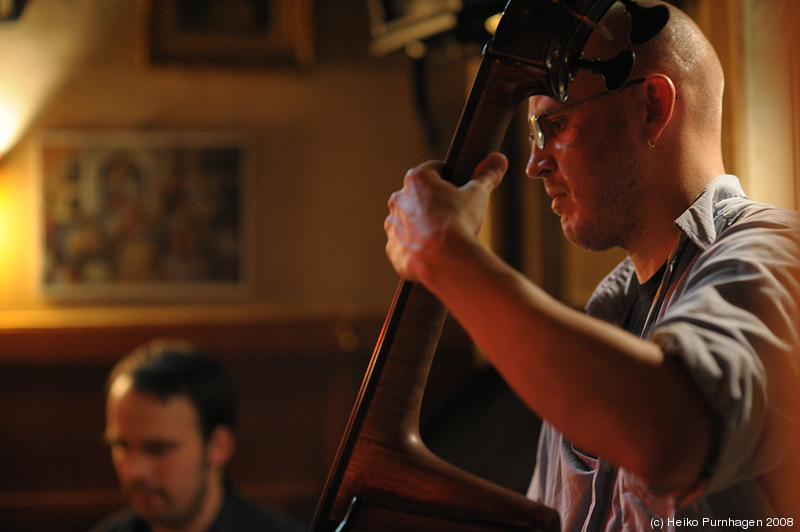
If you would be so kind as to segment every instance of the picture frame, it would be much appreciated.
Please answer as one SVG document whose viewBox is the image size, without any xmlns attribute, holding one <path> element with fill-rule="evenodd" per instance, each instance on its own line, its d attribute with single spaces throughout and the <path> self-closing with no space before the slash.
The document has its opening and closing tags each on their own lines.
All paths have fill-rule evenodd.
<svg viewBox="0 0 800 532">
<path fill-rule="evenodd" d="M 253 150 L 250 136 L 243 132 L 213 131 L 72 131 L 45 131 L 34 144 L 35 160 L 41 186 L 40 283 L 43 296 L 52 300 L 79 302 L 173 301 L 180 302 L 242 299 L 251 296 L 254 270 Z"/>
<path fill-rule="evenodd" d="M 215 67 L 258 67 L 282 65 L 296 67 L 308 66 L 312 61 L 314 54 L 313 33 L 312 0 L 140 0 L 142 6 L 140 11 L 141 45 L 146 63 L 152 66 Z"/>
</svg>

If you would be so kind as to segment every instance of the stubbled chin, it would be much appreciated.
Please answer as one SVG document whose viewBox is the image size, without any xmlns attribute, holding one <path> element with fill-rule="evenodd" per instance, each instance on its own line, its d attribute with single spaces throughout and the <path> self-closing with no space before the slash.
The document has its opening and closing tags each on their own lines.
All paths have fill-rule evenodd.
<svg viewBox="0 0 800 532">
<path fill-rule="evenodd" d="M 569 226 L 573 226 L 576 222 L 573 211 L 562 204 L 557 209 L 553 209 L 554 213 L 559 217 L 561 222 L 562 228 L 566 229 Z"/>
<path fill-rule="evenodd" d="M 164 497 L 156 492 L 139 490 L 131 493 L 130 496 L 131 504 L 136 508 L 137 512 L 144 516 L 152 515 L 157 509 L 163 506 L 164 502 Z"/>
<path fill-rule="evenodd" d="M 561 215 L 561 219 L 560 219 L 562 231 L 566 239 L 573 243 L 573 244 L 580 245 L 578 237 L 579 228 L 578 227 L 578 223 L 573 216 L 569 216 Z"/>
</svg>

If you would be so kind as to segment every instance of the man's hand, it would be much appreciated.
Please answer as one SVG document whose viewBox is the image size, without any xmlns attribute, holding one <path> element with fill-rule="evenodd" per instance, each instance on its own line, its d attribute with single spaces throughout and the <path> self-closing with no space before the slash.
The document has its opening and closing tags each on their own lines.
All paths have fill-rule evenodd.
<svg viewBox="0 0 800 532">
<path fill-rule="evenodd" d="M 491 153 L 477 166 L 470 181 L 461 187 L 457 187 L 441 178 L 442 163 L 430 161 L 409 170 L 405 175 L 403 188 L 392 194 L 388 202 L 389 213 L 383 225 L 387 235 L 386 253 L 396 270 L 404 278 L 414 281 L 422 281 L 448 250 L 447 244 L 474 238 L 481 226 L 490 194 L 500 182 L 508 166 L 507 158 L 499 153 Z"/>
</svg>

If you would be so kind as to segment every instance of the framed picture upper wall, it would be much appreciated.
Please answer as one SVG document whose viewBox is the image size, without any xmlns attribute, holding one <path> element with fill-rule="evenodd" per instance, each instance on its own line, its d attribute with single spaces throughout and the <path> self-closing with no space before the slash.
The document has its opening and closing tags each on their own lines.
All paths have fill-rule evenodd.
<svg viewBox="0 0 800 532">
<path fill-rule="evenodd" d="M 219 131 L 91 131 L 52 131 L 41 134 L 33 151 L 41 185 L 40 279 L 43 295 L 49 299 L 74 302 L 177 301 L 199 301 L 241 299 L 251 295 L 254 253 L 253 157 L 250 138 L 246 133 Z"/>
<path fill-rule="evenodd" d="M 314 53 L 313 34 L 312 0 L 141 0 L 141 33 L 143 50 L 147 63 L 153 66 L 170 65 L 201 67 L 259 67 L 280 65 L 295 66 L 306 66 L 312 61 Z"/>
</svg>

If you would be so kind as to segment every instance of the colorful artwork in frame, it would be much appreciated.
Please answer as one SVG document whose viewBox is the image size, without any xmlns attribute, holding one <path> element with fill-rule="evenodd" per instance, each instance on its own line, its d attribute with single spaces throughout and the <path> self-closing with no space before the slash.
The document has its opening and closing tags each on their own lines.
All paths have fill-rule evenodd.
<svg viewBox="0 0 800 532">
<path fill-rule="evenodd" d="M 245 297 L 249 294 L 252 274 L 251 253 L 253 245 L 251 194 L 252 152 L 247 134 L 228 132 L 98 131 L 89 132 L 55 131 L 41 135 L 36 150 L 42 189 L 42 240 L 41 283 L 44 295 L 59 300 L 194 300 Z"/>
</svg>

